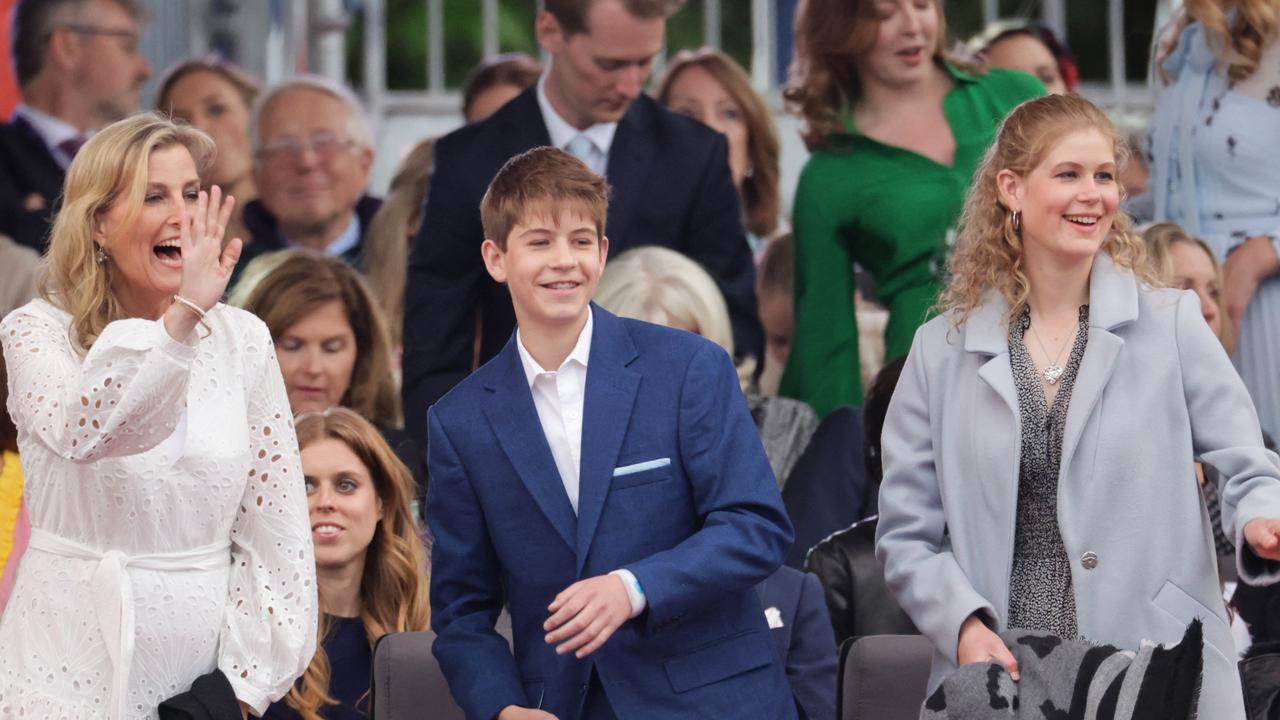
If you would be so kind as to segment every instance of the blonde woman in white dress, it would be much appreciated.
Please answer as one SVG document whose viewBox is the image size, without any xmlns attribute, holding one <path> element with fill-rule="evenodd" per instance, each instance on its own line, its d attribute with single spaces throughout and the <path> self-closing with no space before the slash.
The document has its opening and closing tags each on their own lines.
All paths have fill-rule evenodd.
<svg viewBox="0 0 1280 720">
<path fill-rule="evenodd" d="M 205 134 L 150 114 L 112 124 L 85 144 L 68 171 L 63 208 L 53 227 L 41 297 L 5 317 L 0 329 L 10 382 L 9 410 L 17 425 L 33 534 L 0 625 L 0 717 L 136 719 L 157 717 L 157 706 L 215 668 L 226 675 L 245 715 L 258 715 L 287 692 L 313 655 L 316 630 L 316 593 L 306 496 L 289 406 L 269 334 L 257 318 L 219 302 L 241 249 L 241 241 L 221 242 L 234 200 L 200 190 L 200 173 L 212 158 L 213 144 Z"/>
</svg>

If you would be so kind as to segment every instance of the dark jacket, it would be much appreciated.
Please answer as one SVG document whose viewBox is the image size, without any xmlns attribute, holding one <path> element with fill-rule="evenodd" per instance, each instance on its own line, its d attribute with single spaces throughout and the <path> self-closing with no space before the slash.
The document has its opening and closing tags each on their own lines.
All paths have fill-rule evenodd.
<svg viewBox="0 0 1280 720">
<path fill-rule="evenodd" d="M 805 561 L 805 570 L 818 576 L 824 588 L 826 600 L 838 646 L 848 638 L 880 634 L 920 634 L 898 604 L 885 583 L 882 565 L 875 556 L 875 539 L 877 516 L 872 516 L 830 536 L 813 547 Z M 875 507 L 875 498 L 871 498 L 868 506 Z"/>
<path fill-rule="evenodd" d="M 822 586 L 816 576 L 783 566 L 757 587 L 775 643 L 779 660 L 783 663 L 801 720 L 835 720 L 838 659 L 837 647 L 829 630 L 829 617 L 822 598 Z"/>
<path fill-rule="evenodd" d="M 0 125 L 0 234 L 8 235 L 20 244 L 43 252 L 47 245 L 48 235 L 62 191 L 65 172 L 46 145 L 42 137 L 23 118 L 14 116 L 10 121 Z"/>
<path fill-rule="evenodd" d="M 513 332 L 515 317 L 507 288 L 492 281 L 485 270 L 479 250 L 484 238 L 478 204 L 493 178 L 508 158 L 551 142 L 532 87 L 485 120 L 454 131 L 437 141 L 422 224 L 411 253 L 405 299 L 403 389 L 406 429 L 417 438 L 425 437 L 426 409 L 472 371 L 478 312 L 480 320 L 480 362 L 496 356 Z M 733 327 L 735 346 L 742 354 L 760 354 L 764 338 L 756 313 L 753 261 L 742 224 L 739 202 L 729 171 L 725 138 L 702 124 L 664 109 L 651 98 L 640 96 L 619 122 L 609 155 L 607 176 L 612 189 L 606 229 L 612 257 L 637 245 L 661 245 L 688 255 L 708 271 L 725 297 Z"/>
<path fill-rule="evenodd" d="M 161 720 L 241 720 L 241 712 L 239 702 L 229 682 L 221 670 L 216 670 L 195 679 L 190 690 L 168 699 L 160 704 L 158 711 Z"/>
<path fill-rule="evenodd" d="M 243 221 L 249 236 L 244 238 L 245 246 L 229 287 L 233 287 L 243 269 L 256 257 L 292 247 L 277 227 L 277 220 L 258 198 L 244 205 Z M 355 213 L 360 225 L 361 238 L 357 245 L 340 256 L 343 261 L 357 269 L 362 269 L 363 242 L 374 216 L 382 204 L 382 200 L 366 194 L 361 196 L 356 205 Z"/>
<path fill-rule="evenodd" d="M 865 515 L 869 506 L 866 502 L 869 483 L 863 457 L 863 427 L 861 410 L 844 405 L 834 410 L 821 421 L 804 451 L 793 467 L 782 490 L 783 500 L 796 531 L 796 538 L 783 564 L 797 569 L 802 567 L 809 549 L 828 536 L 847 527 Z"/>
</svg>

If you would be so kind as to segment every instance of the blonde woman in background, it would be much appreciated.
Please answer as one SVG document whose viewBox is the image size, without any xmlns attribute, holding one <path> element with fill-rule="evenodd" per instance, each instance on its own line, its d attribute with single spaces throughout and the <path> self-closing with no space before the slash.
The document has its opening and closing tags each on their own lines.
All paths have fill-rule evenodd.
<svg viewBox="0 0 1280 720">
<path fill-rule="evenodd" d="M 415 490 L 412 476 L 387 445 L 378 430 L 358 414 L 346 408 L 336 407 L 323 411 L 302 413 L 296 420 L 314 543 L 320 608 L 323 612 L 317 636 L 319 644 L 308 668 L 285 699 L 272 705 L 263 717 L 267 720 L 346 720 L 367 717 L 373 646 L 384 633 L 429 630 L 428 558 L 411 509 Z"/>
<path fill-rule="evenodd" d="M 293 685 L 314 651 L 316 618 L 315 573 L 302 475 L 289 405 L 269 333 L 254 316 L 219 303 L 241 249 L 240 239 L 223 240 L 234 201 L 200 182 L 215 149 L 207 134 L 145 113 L 112 124 L 91 138 L 68 168 L 63 205 L 52 232 L 41 298 L 8 315 L 0 326 L 11 389 L 9 408 L 18 432 L 32 532 L 0 629 L 0 708 L 14 716 L 128 719 L 156 718 L 158 705 L 216 668 L 229 682 L 243 714 L 260 714 Z"/>
</svg>

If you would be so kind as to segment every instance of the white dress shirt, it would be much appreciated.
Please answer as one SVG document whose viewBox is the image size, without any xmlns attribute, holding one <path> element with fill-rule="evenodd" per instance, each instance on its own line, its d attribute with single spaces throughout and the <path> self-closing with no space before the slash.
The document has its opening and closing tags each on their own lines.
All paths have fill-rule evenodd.
<svg viewBox="0 0 1280 720">
<path fill-rule="evenodd" d="M 91 133 L 82 133 L 73 126 L 58 118 L 32 108 L 24 103 L 19 103 L 14 111 L 14 115 L 22 117 L 36 132 L 42 139 L 51 154 L 64 170 L 68 168 L 72 159 L 60 146 L 65 141 L 83 136 L 88 137 Z"/>
<path fill-rule="evenodd" d="M 546 73 L 544 72 L 537 83 L 536 95 L 543 119 L 553 146 L 566 151 L 570 143 L 581 134 L 591 143 L 591 151 L 584 161 L 592 171 L 603 177 L 606 173 L 609 153 L 617 128 L 617 122 L 595 124 L 583 130 L 577 129 L 556 112 L 545 91 Z"/>
<path fill-rule="evenodd" d="M 517 348 L 543 432 L 548 444 L 567 496 L 576 516 L 579 502 L 582 429 L 585 389 L 593 329 L 593 312 L 589 307 L 587 320 L 572 351 L 556 370 L 549 371 L 541 367 L 525 347 L 519 327 L 516 334 Z M 648 603 L 636 578 L 629 570 L 620 569 L 612 572 L 622 578 L 631 607 L 631 617 L 639 616 Z"/>
</svg>

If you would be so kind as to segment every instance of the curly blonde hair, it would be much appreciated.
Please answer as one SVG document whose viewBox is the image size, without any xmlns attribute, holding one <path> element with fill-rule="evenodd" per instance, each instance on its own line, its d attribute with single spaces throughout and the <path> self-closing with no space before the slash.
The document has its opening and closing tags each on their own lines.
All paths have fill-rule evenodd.
<svg viewBox="0 0 1280 720">
<path fill-rule="evenodd" d="M 1167 85 L 1169 78 L 1163 69 L 1163 62 L 1175 49 L 1182 30 L 1195 21 L 1204 27 L 1210 48 L 1215 52 L 1221 65 L 1226 66 L 1228 79 L 1234 83 L 1247 79 L 1257 70 L 1265 47 L 1276 39 L 1276 33 L 1280 26 L 1280 6 L 1273 0 L 1239 0 L 1235 1 L 1235 19 L 1230 21 L 1219 0 L 1186 0 L 1179 18 L 1157 58 L 1157 68 L 1162 81 Z"/>
<path fill-rule="evenodd" d="M 368 469 L 382 507 L 383 514 L 368 548 L 360 590 L 362 623 L 371 646 L 386 633 L 428 630 L 430 622 L 428 556 L 411 510 L 415 489 L 411 473 L 399 460 L 373 425 L 351 409 L 336 407 L 324 411 L 303 413 L 295 419 L 299 449 L 327 439 L 337 440 L 348 447 Z M 330 627 L 326 616 L 322 616 L 318 629 L 318 642 L 316 652 L 307 668 L 284 699 L 305 720 L 321 720 L 323 707 L 337 703 L 329 694 L 331 667 L 322 643 Z M 320 599 L 323 606 L 324 592 L 321 588 Z"/>
<path fill-rule="evenodd" d="M 128 208 L 115 233 L 127 234 L 140 213 L 147 187 L 150 157 L 153 151 L 180 144 L 190 152 L 202 181 L 206 178 L 215 153 L 214 142 L 204 133 L 187 125 L 180 125 L 157 113 L 143 113 L 115 122 L 94 135 L 76 155 L 67 172 L 63 190 L 63 204 L 55 219 L 39 285 L 40 297 L 71 315 L 71 337 L 86 353 L 110 322 L 129 317 L 113 289 L 114 273 L 112 261 L 98 262 L 95 234 L 99 219 L 120 202 Z"/>
<path fill-rule="evenodd" d="M 951 312 L 953 325 L 958 326 L 981 304 L 987 288 L 997 289 L 1010 306 L 1006 320 L 1013 321 L 1027 301 L 1030 289 L 1023 262 L 1023 249 L 1020 234 L 1014 230 L 1013 215 L 1000 201 L 996 176 L 1006 168 L 1024 178 L 1043 161 L 1055 144 L 1067 134 L 1082 130 L 1098 130 L 1110 139 L 1119 168 L 1127 161 L 1128 147 L 1104 112 L 1077 94 L 1045 96 L 1026 101 L 1014 109 L 1003 122 L 994 142 L 976 171 L 960 217 L 960 229 L 955 251 L 948 263 L 948 282 L 935 309 L 941 312 Z M 1130 231 L 1131 221 L 1123 211 L 1117 211 L 1110 231 L 1102 246 L 1119 267 L 1127 268 L 1147 284 L 1155 284 L 1146 261 L 1146 249 L 1143 239 Z"/>
</svg>

